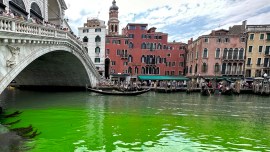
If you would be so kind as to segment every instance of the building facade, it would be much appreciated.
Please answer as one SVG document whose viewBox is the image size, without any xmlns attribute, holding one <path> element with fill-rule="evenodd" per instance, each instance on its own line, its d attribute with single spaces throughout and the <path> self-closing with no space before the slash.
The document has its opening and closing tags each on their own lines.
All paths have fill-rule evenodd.
<svg viewBox="0 0 270 152">
<path fill-rule="evenodd" d="M 88 19 L 86 23 L 84 23 L 84 26 L 78 28 L 78 31 L 80 39 L 84 44 L 87 49 L 88 53 L 88 54 L 94 63 L 96 67 L 96 68 L 100 74 L 100 75 L 105 76 L 105 46 L 106 28 L 105 21 L 100 20 L 95 18 L 91 19 Z"/>
<path fill-rule="evenodd" d="M 246 30 L 248 35 L 247 44 L 246 63 L 245 76 L 248 77 L 261 77 L 265 73 L 269 75 L 270 75 L 270 29 L 270 25 L 247 25 L 247 29 Z"/>
<path fill-rule="evenodd" d="M 169 75 L 176 76 L 185 74 L 184 68 L 185 66 L 185 53 L 187 45 L 185 43 L 177 42 L 168 42 L 168 34 L 161 32 L 157 32 L 155 27 L 148 28 L 148 24 L 136 23 L 129 23 L 126 27 L 122 29 L 122 33 L 120 36 L 118 32 L 119 25 L 118 14 L 118 8 L 113 0 L 113 4 L 110 8 L 108 27 L 108 34 L 106 37 L 106 55 L 107 65 L 108 75 L 117 74 L 124 74 L 132 76 L 143 75 Z"/>
<path fill-rule="evenodd" d="M 212 31 L 209 35 L 205 35 L 201 36 L 194 41 L 191 38 L 188 42 L 188 47 L 186 67 L 187 75 L 189 77 L 214 77 L 219 76 L 240 77 L 244 77 L 244 67 L 245 59 L 244 61 L 245 49 L 245 37 L 244 30 L 245 32 L 246 21 L 241 25 L 236 25 L 232 27 L 228 30 L 221 29 L 221 30 Z"/>
</svg>

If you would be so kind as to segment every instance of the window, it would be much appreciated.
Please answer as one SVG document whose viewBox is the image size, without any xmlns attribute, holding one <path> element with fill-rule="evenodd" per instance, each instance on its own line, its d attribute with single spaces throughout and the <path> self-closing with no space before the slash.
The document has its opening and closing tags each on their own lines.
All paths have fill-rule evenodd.
<svg viewBox="0 0 270 152">
<path fill-rule="evenodd" d="M 202 68 L 202 72 L 205 72 L 203 73 L 207 72 L 207 64 L 205 63 L 203 63 Z"/>
<path fill-rule="evenodd" d="M 100 36 L 96 36 L 95 38 L 95 42 L 101 42 L 101 40 Z"/>
<path fill-rule="evenodd" d="M 247 65 L 250 66 L 251 64 L 251 58 L 248 58 L 247 61 Z"/>
<path fill-rule="evenodd" d="M 216 63 L 214 68 L 214 72 L 217 73 L 220 71 L 220 67 L 218 63 Z"/>
<path fill-rule="evenodd" d="M 95 58 L 95 63 L 100 63 L 100 58 Z"/>
<path fill-rule="evenodd" d="M 95 29 L 95 32 L 101 32 L 101 30 L 102 29 L 99 28 Z"/>
<path fill-rule="evenodd" d="M 203 52 L 203 58 L 207 58 L 208 56 L 208 51 L 206 47 Z"/>
<path fill-rule="evenodd" d="M 111 61 L 111 65 L 116 65 L 116 62 L 115 61 Z"/>
<path fill-rule="evenodd" d="M 227 57 L 228 49 L 226 48 L 224 48 L 223 57 L 223 59 L 227 59 Z"/>
<path fill-rule="evenodd" d="M 169 53 L 168 52 L 167 57 L 170 57 L 172 55 Z"/>
<path fill-rule="evenodd" d="M 233 50 L 234 49 L 230 48 L 228 54 L 228 59 L 232 59 L 233 55 Z"/>
<path fill-rule="evenodd" d="M 242 60 L 244 59 L 244 49 L 242 47 L 239 52 L 239 59 Z"/>
<path fill-rule="evenodd" d="M 269 58 L 264 58 L 264 67 L 269 67 Z"/>
<path fill-rule="evenodd" d="M 146 30 L 147 26 L 141 26 L 141 30 Z"/>
<path fill-rule="evenodd" d="M 189 73 L 192 73 L 192 64 L 189 70 Z"/>
<path fill-rule="evenodd" d="M 109 55 L 110 54 L 110 50 L 108 49 L 106 49 L 106 55 Z"/>
<path fill-rule="evenodd" d="M 270 51 L 270 46 L 266 46 L 265 53 L 265 55 L 270 55 L 269 53 Z"/>
<path fill-rule="evenodd" d="M 267 36 L 266 40 L 270 40 L 270 33 L 267 33 Z"/>
<path fill-rule="evenodd" d="M 128 65 L 128 62 L 123 62 L 123 65 L 126 66 Z"/>
<path fill-rule="evenodd" d="M 250 34 L 250 38 L 249 36 L 250 40 L 254 40 L 254 34 Z"/>
<path fill-rule="evenodd" d="M 100 48 L 98 47 L 95 48 L 95 53 L 98 54 L 100 53 Z"/>
<path fill-rule="evenodd" d="M 171 71 L 171 75 L 175 75 L 175 71 Z"/>
<path fill-rule="evenodd" d="M 261 58 L 258 58 L 257 61 L 257 66 L 260 66 L 261 64 Z"/>
<path fill-rule="evenodd" d="M 121 54 L 121 50 L 118 49 L 117 51 L 117 55 L 120 55 Z"/>
<path fill-rule="evenodd" d="M 218 48 L 216 49 L 215 58 L 220 58 L 220 48 Z"/>
<path fill-rule="evenodd" d="M 184 63 L 183 62 L 179 62 L 179 67 L 183 67 L 184 65 Z"/>
<path fill-rule="evenodd" d="M 127 40 L 125 40 L 125 44 L 129 44 L 129 41 Z"/>
<path fill-rule="evenodd" d="M 142 43 L 141 48 L 142 49 L 146 49 L 146 43 Z"/>
<path fill-rule="evenodd" d="M 131 41 L 129 44 L 129 48 L 133 48 L 133 43 Z"/>
<path fill-rule="evenodd" d="M 234 51 L 233 55 L 233 59 L 237 59 L 238 57 L 238 48 L 235 48 Z"/>
<path fill-rule="evenodd" d="M 260 34 L 260 40 L 263 40 L 264 38 L 264 34 Z"/>
<path fill-rule="evenodd" d="M 134 25 L 129 25 L 128 28 L 130 30 L 135 30 L 136 28 L 136 26 Z"/>
<path fill-rule="evenodd" d="M 130 38 L 134 38 L 134 34 L 129 34 L 128 37 Z"/>
<path fill-rule="evenodd" d="M 175 67 L 175 62 L 172 62 L 172 67 Z"/>
<path fill-rule="evenodd" d="M 204 42 L 207 43 L 209 42 L 209 39 L 208 38 L 204 38 Z"/>
<path fill-rule="evenodd" d="M 263 46 L 259 46 L 259 48 L 258 52 L 261 53 L 262 52 Z"/>
<path fill-rule="evenodd" d="M 83 38 L 83 42 L 88 42 L 88 38 L 86 36 Z"/>
<path fill-rule="evenodd" d="M 225 38 L 224 41 L 226 43 L 230 42 L 230 39 L 229 38 Z"/>
<path fill-rule="evenodd" d="M 249 46 L 248 52 L 252 53 L 250 52 L 252 52 L 253 46 Z"/>
</svg>

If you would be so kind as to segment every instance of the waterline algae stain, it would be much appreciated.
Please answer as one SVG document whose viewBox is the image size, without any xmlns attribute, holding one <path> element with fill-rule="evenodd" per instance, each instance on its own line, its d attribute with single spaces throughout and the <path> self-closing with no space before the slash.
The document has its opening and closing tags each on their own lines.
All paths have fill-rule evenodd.
<svg viewBox="0 0 270 152">
<path fill-rule="evenodd" d="M 77 152 L 86 151 L 265 151 L 270 150 L 270 103 L 267 98 L 246 95 L 240 96 L 218 96 L 204 97 L 199 94 L 194 94 L 188 95 L 184 93 L 168 94 L 160 94 L 151 92 L 135 97 L 121 97 L 103 96 L 92 93 L 85 92 L 63 93 L 42 93 L 22 91 L 17 91 L 11 96 L 7 95 L 1 100 L 7 109 L 23 111 L 17 119 L 21 119 L 20 123 L 15 124 L 15 127 L 27 126 L 31 124 L 42 133 L 26 144 L 32 147 L 29 151 L 36 152 L 61 151 L 73 151 Z"/>
</svg>

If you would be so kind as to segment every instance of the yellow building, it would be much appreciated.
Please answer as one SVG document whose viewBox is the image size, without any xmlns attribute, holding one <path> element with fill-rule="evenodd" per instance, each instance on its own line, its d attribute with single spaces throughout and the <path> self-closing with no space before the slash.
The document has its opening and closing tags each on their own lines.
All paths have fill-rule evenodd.
<svg viewBox="0 0 270 152">
<path fill-rule="evenodd" d="M 246 29 L 247 31 L 248 39 L 247 37 L 246 54 L 245 76 L 248 77 L 260 77 L 267 73 L 269 77 L 270 73 L 270 45 L 270 25 L 247 25 Z"/>
</svg>

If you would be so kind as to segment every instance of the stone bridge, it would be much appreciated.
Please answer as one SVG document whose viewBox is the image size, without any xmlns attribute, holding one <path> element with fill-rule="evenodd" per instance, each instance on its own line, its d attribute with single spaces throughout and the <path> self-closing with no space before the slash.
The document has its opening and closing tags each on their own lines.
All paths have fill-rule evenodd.
<svg viewBox="0 0 270 152">
<path fill-rule="evenodd" d="M 89 86 L 93 87 L 98 83 L 100 76 L 91 60 L 81 42 L 74 37 L 70 32 L 39 24 L 32 23 L 3 16 L 0 16 L 0 93 L 12 82 L 20 86 L 29 86 L 38 87 L 42 86 L 49 87 L 84 87 Z"/>
</svg>

